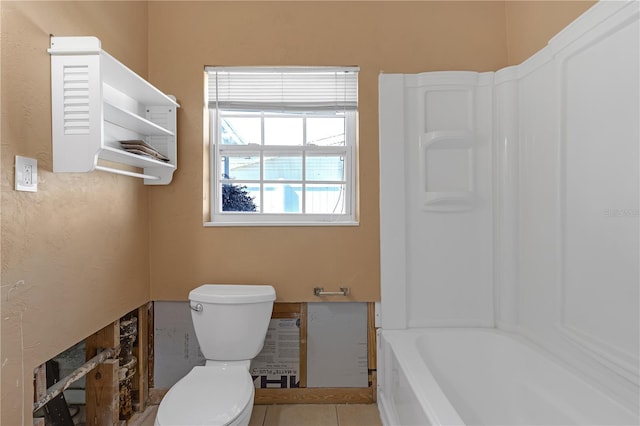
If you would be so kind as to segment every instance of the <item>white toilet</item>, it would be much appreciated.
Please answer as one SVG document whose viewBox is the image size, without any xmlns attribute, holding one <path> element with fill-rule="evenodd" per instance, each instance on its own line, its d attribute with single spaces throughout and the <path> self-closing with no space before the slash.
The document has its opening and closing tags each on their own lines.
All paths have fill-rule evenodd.
<svg viewBox="0 0 640 426">
<path fill-rule="evenodd" d="M 265 285 L 203 285 L 190 292 L 189 296 L 193 323 L 201 351 L 207 360 L 205 366 L 196 366 L 170 389 L 159 406 L 155 422 L 155 426 L 233 425 L 246 426 L 249 422 L 253 406 L 254 387 L 249 370 L 250 362 L 262 349 L 276 295 L 273 287 Z"/>
</svg>

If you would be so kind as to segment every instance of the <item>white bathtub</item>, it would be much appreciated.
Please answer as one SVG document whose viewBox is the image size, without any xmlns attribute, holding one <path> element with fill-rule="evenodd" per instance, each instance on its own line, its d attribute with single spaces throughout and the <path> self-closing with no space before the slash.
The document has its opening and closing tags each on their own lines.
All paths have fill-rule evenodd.
<svg viewBox="0 0 640 426">
<path fill-rule="evenodd" d="M 377 399 L 384 425 L 572 425 L 639 425 L 638 414 L 619 404 L 597 388 L 576 375 L 523 339 L 494 329 L 459 329 L 427 328 L 402 330 L 382 330 L 379 337 L 378 357 L 379 382 Z"/>
</svg>

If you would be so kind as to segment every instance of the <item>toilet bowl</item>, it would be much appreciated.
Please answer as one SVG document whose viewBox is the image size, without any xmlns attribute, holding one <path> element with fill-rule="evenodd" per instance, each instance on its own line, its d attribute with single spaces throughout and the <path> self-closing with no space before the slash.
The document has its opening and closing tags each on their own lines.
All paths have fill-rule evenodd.
<svg viewBox="0 0 640 426">
<path fill-rule="evenodd" d="M 196 366 L 184 377 L 174 385 L 164 397 L 157 413 L 155 425 L 160 426 L 225 425 L 247 425 L 251 416 L 254 397 L 254 386 L 248 370 L 245 366 L 222 367 L 218 366 Z"/>
<path fill-rule="evenodd" d="M 155 426 L 193 426 L 197 425 L 220 426 L 248 426 L 252 411 L 255 389 L 249 370 L 250 362 L 262 349 L 275 297 L 275 291 L 272 286 L 256 285 L 217 285 L 207 284 L 192 290 L 189 295 L 192 318 L 200 348 L 207 361 L 204 366 L 196 366 L 170 389 L 161 402 L 155 420 Z"/>
</svg>

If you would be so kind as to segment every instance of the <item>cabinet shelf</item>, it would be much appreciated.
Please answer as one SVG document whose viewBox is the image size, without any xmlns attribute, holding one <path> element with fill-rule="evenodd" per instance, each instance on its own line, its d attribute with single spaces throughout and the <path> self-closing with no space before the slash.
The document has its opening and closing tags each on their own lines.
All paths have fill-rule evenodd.
<svg viewBox="0 0 640 426">
<path fill-rule="evenodd" d="M 158 125 L 136 114 L 130 112 L 117 106 L 104 102 L 104 120 L 111 123 L 124 128 L 129 129 L 138 133 L 150 136 L 174 136 L 173 132 Z"/>
<path fill-rule="evenodd" d="M 162 105 L 179 107 L 177 103 L 170 97 L 159 90 L 120 62 L 105 51 L 100 52 L 102 64 L 102 70 L 104 74 L 103 82 L 122 91 L 145 105 Z"/>
<path fill-rule="evenodd" d="M 152 167 L 170 170 L 175 170 L 175 166 L 169 163 L 154 159 L 149 157 L 128 152 L 122 149 L 108 146 L 104 146 L 99 155 L 99 159 L 119 163 L 125 165 L 141 168 L 147 168 Z"/>
<path fill-rule="evenodd" d="M 87 172 L 98 170 L 143 178 L 146 184 L 161 185 L 170 183 L 177 164 L 176 111 L 179 105 L 173 97 L 162 92 L 106 52 L 102 50 L 100 40 L 94 37 L 52 37 L 49 52 L 51 57 L 52 95 L 52 124 L 53 172 Z M 128 152 L 120 147 L 119 141 L 133 139 L 142 140 L 169 158 L 168 162 Z M 102 164 L 101 159 L 126 168 L 118 168 Z M 143 170 L 139 172 L 131 171 L 125 167 L 136 167 Z"/>
</svg>

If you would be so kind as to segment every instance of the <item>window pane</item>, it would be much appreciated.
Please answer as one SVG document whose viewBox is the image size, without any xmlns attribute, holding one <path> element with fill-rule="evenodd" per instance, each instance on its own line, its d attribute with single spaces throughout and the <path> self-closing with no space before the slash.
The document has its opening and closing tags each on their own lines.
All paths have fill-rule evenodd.
<svg viewBox="0 0 640 426">
<path fill-rule="evenodd" d="M 301 185 L 283 184 L 265 184 L 264 189 L 264 213 L 301 213 L 302 197 L 302 190 Z"/>
<path fill-rule="evenodd" d="M 303 119 L 300 117 L 265 117 L 264 122 L 265 139 L 264 141 L 265 145 L 303 145 Z"/>
<path fill-rule="evenodd" d="M 260 117 L 225 117 L 223 115 L 220 119 L 221 129 L 220 127 L 221 139 L 220 143 L 224 145 L 234 145 L 261 144 L 261 121 Z"/>
<path fill-rule="evenodd" d="M 271 156 L 265 158 L 264 169 L 264 179 L 271 180 L 302 180 L 302 156 Z"/>
<path fill-rule="evenodd" d="M 327 214 L 345 214 L 345 184 L 314 184 L 306 186 L 306 213 Z"/>
<path fill-rule="evenodd" d="M 307 144 L 311 144 L 319 146 L 345 146 L 345 138 L 344 117 L 309 117 L 307 120 Z"/>
<path fill-rule="evenodd" d="M 225 179 L 242 180 L 260 180 L 260 156 L 241 156 L 237 155 L 235 156 L 221 156 L 220 172 L 220 176 Z"/>
<path fill-rule="evenodd" d="M 306 180 L 319 181 L 344 181 L 344 156 L 306 156 Z"/>
<path fill-rule="evenodd" d="M 222 202 L 222 211 L 247 212 L 259 212 L 260 202 L 259 204 L 260 197 L 259 184 L 255 184 L 236 182 L 231 183 L 223 183 L 221 192 Z"/>
</svg>

